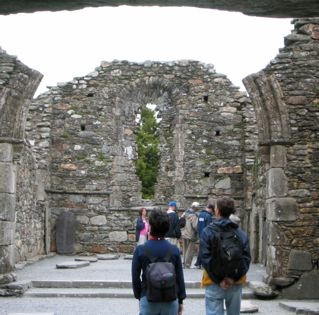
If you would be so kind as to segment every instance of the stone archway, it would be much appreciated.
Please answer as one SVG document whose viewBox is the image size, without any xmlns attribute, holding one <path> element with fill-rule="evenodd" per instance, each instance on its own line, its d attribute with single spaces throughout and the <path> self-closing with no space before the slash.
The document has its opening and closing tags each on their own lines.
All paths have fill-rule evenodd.
<svg viewBox="0 0 319 315">
<path fill-rule="evenodd" d="M 259 142 L 259 185 L 256 189 L 255 202 L 260 212 L 260 223 L 259 250 L 259 259 L 263 259 L 266 263 L 269 283 L 277 286 L 283 289 L 283 295 L 295 298 L 308 298 L 318 296 L 311 288 L 318 275 L 315 262 L 318 256 L 318 228 L 315 222 L 318 212 L 318 184 L 317 175 L 318 161 L 316 157 L 318 150 L 318 93 L 316 87 L 318 80 L 313 67 L 318 63 L 317 54 L 313 52 L 318 50 L 318 19 L 300 19 L 294 21 L 295 28 L 291 35 L 285 38 L 285 47 L 271 63 L 262 71 L 244 79 L 244 83 L 254 104 L 258 122 Z M 296 293 L 298 287 L 303 287 L 302 292 Z M 284 290 L 284 287 L 293 284 L 290 288 Z M 300 277 L 299 281 L 295 283 L 295 279 Z"/>
<path fill-rule="evenodd" d="M 0 49 L 1 60 L 0 87 L 0 191 L 0 274 L 9 274 L 3 281 L 8 282 L 12 281 L 10 274 L 14 268 L 16 252 L 15 248 L 15 220 L 18 210 L 22 214 L 29 201 L 34 198 L 34 190 L 27 188 L 29 180 L 28 175 L 28 170 L 23 178 L 23 172 L 29 167 L 33 176 L 35 175 L 34 162 L 29 147 L 25 140 L 25 128 L 28 109 L 33 95 L 40 82 L 42 75 L 38 72 L 27 67 L 14 57 L 7 55 L 4 51 Z M 26 199 L 21 203 L 17 194 L 18 186 L 24 190 Z M 27 163 L 27 168 L 24 168 Z"/>
</svg>

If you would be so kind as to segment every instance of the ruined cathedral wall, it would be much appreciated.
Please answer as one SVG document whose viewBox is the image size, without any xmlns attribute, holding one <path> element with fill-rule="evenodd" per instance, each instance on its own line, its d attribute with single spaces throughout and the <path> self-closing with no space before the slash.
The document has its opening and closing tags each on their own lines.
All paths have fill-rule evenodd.
<svg viewBox="0 0 319 315">
<path fill-rule="evenodd" d="M 0 240 L 0 254 L 1 258 L 0 273 L 6 273 L 11 272 L 15 263 L 42 254 L 44 246 L 43 237 L 44 223 L 41 211 L 37 211 L 36 204 L 36 163 L 28 143 L 25 139 L 25 125 L 30 101 L 42 77 L 40 73 L 29 68 L 22 63 L 14 56 L 10 56 L 0 48 L 0 171 L 0 231 L 2 236 Z"/>
<path fill-rule="evenodd" d="M 271 63 L 261 72 L 247 78 L 245 84 L 248 88 L 255 104 L 259 123 L 259 149 L 260 175 L 265 176 L 264 186 L 259 188 L 264 190 L 264 200 L 261 195 L 259 202 L 264 205 L 265 221 L 266 225 L 261 235 L 267 241 L 267 270 L 274 278 L 284 275 L 292 277 L 314 269 L 319 256 L 318 247 L 319 194 L 318 160 L 319 150 L 319 93 L 318 89 L 319 77 L 318 71 L 319 59 L 319 19 L 299 19 L 294 21 L 294 30 L 285 39 L 285 46 Z"/>
<path fill-rule="evenodd" d="M 164 63 L 156 62 L 134 63 L 125 61 L 104 62 L 93 72 L 84 77 L 78 77 L 73 80 L 53 88 L 33 102 L 30 123 L 30 138 L 34 139 L 39 161 L 46 162 L 49 176 L 45 190 L 49 201 L 51 233 L 51 250 L 56 250 L 55 233 L 57 220 L 63 212 L 70 211 L 75 215 L 75 250 L 97 252 L 117 251 L 131 252 L 135 245 L 134 239 L 136 212 L 142 204 L 141 197 L 141 185 L 135 173 L 134 161 L 137 157 L 135 138 L 138 123 L 136 119 L 140 109 L 150 103 L 156 104 L 156 110 L 160 118 L 161 162 L 156 190 L 156 202 L 158 206 L 165 208 L 168 200 L 174 198 L 185 208 L 195 199 L 204 204 L 211 198 L 225 194 L 235 197 L 239 209 L 244 210 L 244 159 L 244 117 L 243 110 L 247 103 L 247 98 L 223 75 L 216 73 L 213 66 L 193 61 L 180 61 Z M 40 125 L 42 115 L 44 120 Z"/>
</svg>

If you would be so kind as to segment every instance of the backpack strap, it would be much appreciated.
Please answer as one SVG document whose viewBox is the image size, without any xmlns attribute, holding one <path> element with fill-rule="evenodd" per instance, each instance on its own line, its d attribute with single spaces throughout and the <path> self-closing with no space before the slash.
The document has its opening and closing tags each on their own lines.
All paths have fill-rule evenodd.
<svg viewBox="0 0 319 315">
<path fill-rule="evenodd" d="M 146 256 L 151 262 L 152 263 L 156 262 L 160 257 L 156 257 L 153 255 L 152 254 L 150 248 L 145 245 L 144 246 L 144 253 Z M 172 254 L 171 246 L 169 246 L 168 250 L 163 258 L 165 262 L 169 262 L 171 258 Z"/>
</svg>

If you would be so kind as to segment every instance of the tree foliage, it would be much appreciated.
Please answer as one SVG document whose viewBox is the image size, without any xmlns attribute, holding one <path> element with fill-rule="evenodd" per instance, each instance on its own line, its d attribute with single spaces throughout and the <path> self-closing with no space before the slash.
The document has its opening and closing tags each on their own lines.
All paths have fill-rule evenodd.
<svg viewBox="0 0 319 315">
<path fill-rule="evenodd" d="M 145 107 L 141 109 L 140 126 L 137 132 L 136 138 L 137 146 L 138 157 L 135 163 L 138 176 L 142 183 L 142 196 L 146 199 L 150 199 L 154 197 L 155 190 L 155 186 L 157 179 L 159 164 L 160 155 L 159 148 L 159 144 L 158 123 L 157 123 L 154 111 L 149 108 Z"/>
</svg>

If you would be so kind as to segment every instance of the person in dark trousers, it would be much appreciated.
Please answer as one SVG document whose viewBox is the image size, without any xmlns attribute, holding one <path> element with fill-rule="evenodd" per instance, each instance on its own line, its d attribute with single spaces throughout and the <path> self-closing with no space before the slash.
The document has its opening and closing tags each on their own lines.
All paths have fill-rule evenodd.
<svg viewBox="0 0 319 315">
<path fill-rule="evenodd" d="M 235 212 L 234 200 L 228 197 L 222 197 L 217 199 L 215 207 L 215 215 L 216 219 L 208 226 L 203 231 L 201 236 L 202 262 L 204 269 L 202 280 L 202 287 L 205 287 L 205 299 L 206 315 L 224 315 L 224 300 L 225 302 L 227 315 L 240 315 L 240 309 L 242 290 L 242 286 L 246 281 L 246 275 L 248 271 L 251 259 L 250 253 L 249 240 L 245 232 L 238 227 L 238 225 L 230 220 L 229 216 Z M 223 277 L 217 276 L 212 267 L 219 264 L 220 259 L 214 256 L 214 249 L 212 244 L 217 242 L 219 231 L 224 231 L 227 230 L 233 230 L 241 244 L 241 262 L 240 267 L 236 269 L 237 279 L 227 276 Z M 222 269 L 224 266 L 218 266 L 218 269 Z"/>
<path fill-rule="evenodd" d="M 150 232 L 149 239 L 145 244 L 137 246 L 134 252 L 132 262 L 132 285 L 135 298 L 139 300 L 140 311 L 139 315 L 181 315 L 183 310 L 183 301 L 186 297 L 183 269 L 180 252 L 177 246 L 171 244 L 164 238 L 169 228 L 169 217 L 167 213 L 160 210 L 152 210 L 149 215 Z M 172 253 L 170 261 L 174 264 L 176 273 L 177 295 L 177 299 L 169 302 L 149 302 L 146 296 L 147 289 L 146 272 L 147 266 L 151 263 L 150 260 L 145 253 L 145 247 L 151 252 L 152 256 L 164 259 L 169 251 Z"/>
<path fill-rule="evenodd" d="M 169 222 L 170 224 L 169 229 L 166 234 L 165 237 L 170 243 L 179 247 L 179 240 L 181 237 L 181 231 L 179 221 L 179 217 L 177 213 L 177 203 L 174 201 L 168 202 L 168 206 L 167 213 L 169 217 Z"/>
<path fill-rule="evenodd" d="M 210 203 L 209 203 L 206 208 L 206 209 L 201 210 L 198 215 L 198 217 L 197 232 L 200 239 L 202 232 L 206 226 L 208 226 L 213 220 L 214 205 Z M 199 247 L 197 259 L 195 263 L 195 267 L 199 269 L 201 269 L 202 265 L 202 260 L 201 256 L 202 256 L 200 243 L 199 246 Z"/>
</svg>

